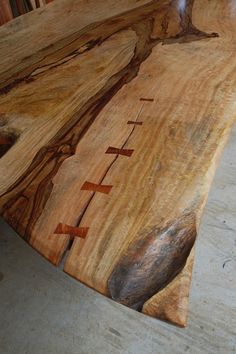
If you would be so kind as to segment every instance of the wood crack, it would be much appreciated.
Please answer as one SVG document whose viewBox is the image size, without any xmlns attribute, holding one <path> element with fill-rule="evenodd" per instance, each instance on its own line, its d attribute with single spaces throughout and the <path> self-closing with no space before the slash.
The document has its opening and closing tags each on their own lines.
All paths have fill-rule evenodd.
<svg viewBox="0 0 236 354">
<path fill-rule="evenodd" d="M 84 209 L 80 215 L 78 220 L 77 221 L 76 226 L 79 227 L 81 223 L 84 216 L 85 216 L 86 212 L 91 204 L 94 197 L 96 193 L 94 192 L 88 201 Z M 102 184 L 105 179 L 115 163 L 119 157 L 119 154 L 117 154 L 113 160 L 109 165 L 103 175 L 101 179 L 99 180 L 98 184 Z M 124 149 L 126 145 L 129 141 L 135 130 L 136 127 L 135 124 L 132 128 L 132 129 L 125 141 L 121 147 L 121 149 Z M 141 113 L 141 109 L 140 111 L 136 118 L 135 122 L 137 122 L 139 117 Z M 71 245 L 68 245 L 69 249 L 71 248 Z"/>
</svg>

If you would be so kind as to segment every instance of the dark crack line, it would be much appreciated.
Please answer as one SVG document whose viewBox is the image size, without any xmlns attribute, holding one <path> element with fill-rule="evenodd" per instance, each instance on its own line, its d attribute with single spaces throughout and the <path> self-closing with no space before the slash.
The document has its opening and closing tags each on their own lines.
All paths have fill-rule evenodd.
<svg viewBox="0 0 236 354">
<path fill-rule="evenodd" d="M 89 207 L 96 193 L 95 191 L 90 198 L 84 210 L 79 218 L 78 222 L 77 222 L 76 226 L 79 226 Z M 99 183 L 100 184 L 102 183 L 117 160 L 119 156 L 119 154 L 116 155 L 116 156 L 107 168 L 104 174 L 100 180 Z M 121 147 L 122 150 L 126 145 L 130 139 L 133 134 L 135 130 L 136 126 L 134 125 L 131 131 L 125 141 Z M 142 106 L 135 120 L 136 123 L 142 111 Z"/>
</svg>

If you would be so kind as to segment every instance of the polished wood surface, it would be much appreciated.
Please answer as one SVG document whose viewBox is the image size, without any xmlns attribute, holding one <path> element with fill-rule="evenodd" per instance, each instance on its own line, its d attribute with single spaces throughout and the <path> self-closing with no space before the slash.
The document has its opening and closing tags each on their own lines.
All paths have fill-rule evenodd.
<svg viewBox="0 0 236 354">
<path fill-rule="evenodd" d="M 66 252 L 65 271 L 89 286 L 123 304 L 145 313 L 182 326 L 186 326 L 189 289 L 191 278 L 194 245 L 202 212 L 219 157 L 226 142 L 235 119 L 236 73 L 235 57 L 236 7 L 233 1 L 222 0 L 211 2 L 205 0 L 113 1 L 70 1 L 61 0 L 35 12 L 0 29 L 0 172 L 0 209 L 3 216 L 24 239 L 54 264 L 58 264 Z M 81 237 L 79 229 L 85 230 Z"/>
</svg>

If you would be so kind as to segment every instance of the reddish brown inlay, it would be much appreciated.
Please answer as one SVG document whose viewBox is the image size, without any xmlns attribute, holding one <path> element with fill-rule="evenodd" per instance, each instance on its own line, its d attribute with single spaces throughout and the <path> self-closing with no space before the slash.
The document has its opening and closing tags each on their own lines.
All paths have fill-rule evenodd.
<svg viewBox="0 0 236 354">
<path fill-rule="evenodd" d="M 152 98 L 140 98 L 140 102 L 141 101 L 153 102 L 155 100 Z"/>
<path fill-rule="evenodd" d="M 88 232 L 89 228 L 90 227 L 76 227 L 70 226 L 66 224 L 59 223 L 55 231 L 54 230 L 54 234 L 68 234 L 72 236 L 76 236 L 78 237 L 85 238 Z"/>
<path fill-rule="evenodd" d="M 128 121 L 127 124 L 140 125 L 144 124 L 143 123 L 142 121 Z"/>
<path fill-rule="evenodd" d="M 86 181 L 81 188 L 81 190 L 84 190 L 98 192 L 106 194 L 109 194 L 113 186 L 111 185 L 104 185 L 96 184 Z"/>
<path fill-rule="evenodd" d="M 134 150 L 132 149 L 122 149 L 113 147 L 109 147 L 106 152 L 106 154 L 117 154 L 126 156 L 130 157 L 132 154 Z"/>
<path fill-rule="evenodd" d="M 10 137 L 4 136 L 0 136 L 0 145 L 11 145 L 12 143 L 12 139 L 8 138 Z"/>
</svg>

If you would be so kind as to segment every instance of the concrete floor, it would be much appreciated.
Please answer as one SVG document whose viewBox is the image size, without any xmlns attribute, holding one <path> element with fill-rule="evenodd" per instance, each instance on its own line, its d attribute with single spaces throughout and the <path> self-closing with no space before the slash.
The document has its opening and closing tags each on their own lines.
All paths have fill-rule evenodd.
<svg viewBox="0 0 236 354">
<path fill-rule="evenodd" d="M 236 128 L 235 128 L 218 170 L 204 215 L 197 244 L 197 253 L 191 290 L 189 327 L 185 329 L 179 329 L 126 308 L 100 295 L 71 278 L 60 269 L 51 265 L 26 244 L 1 220 L 0 229 L 0 354 L 82 354 L 133 353 L 138 354 L 195 353 L 208 353 L 221 354 L 236 353 L 236 183 Z"/>
</svg>

